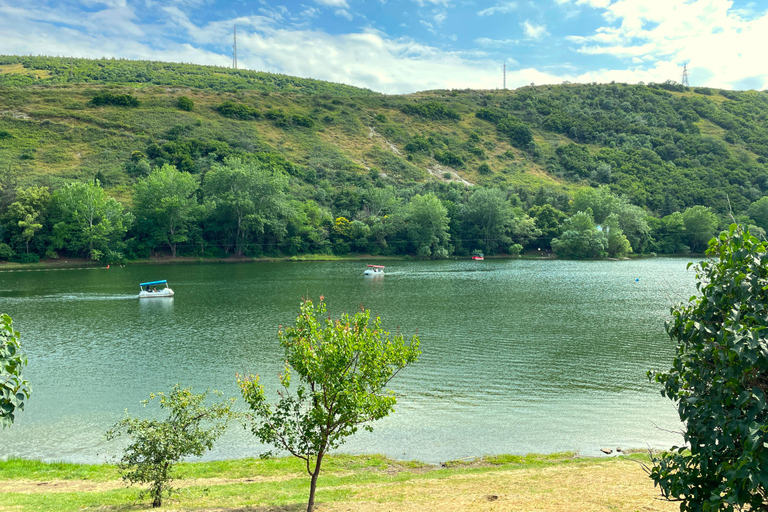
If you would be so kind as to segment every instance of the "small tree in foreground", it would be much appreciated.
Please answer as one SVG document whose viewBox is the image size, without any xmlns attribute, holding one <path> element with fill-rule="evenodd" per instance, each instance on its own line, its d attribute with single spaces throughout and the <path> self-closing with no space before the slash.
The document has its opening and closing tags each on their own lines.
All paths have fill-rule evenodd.
<svg viewBox="0 0 768 512">
<path fill-rule="evenodd" d="M 25 404 L 30 395 L 31 389 L 27 381 L 22 379 L 21 374 L 27 363 L 26 358 L 20 348 L 19 339 L 19 332 L 13 330 L 13 324 L 10 316 L 3 313 L 0 317 L 0 424 L 4 427 L 10 427 L 15 418 L 14 414 L 16 410 L 23 410 Z"/>
<path fill-rule="evenodd" d="M 142 402 L 145 407 L 151 400 L 158 399 L 160 408 L 168 411 L 168 417 L 162 421 L 141 419 L 129 416 L 114 425 L 106 434 L 107 441 L 126 435 L 132 440 L 125 449 L 123 456 L 117 464 L 123 479 L 131 484 L 148 483 L 149 489 L 142 492 L 140 496 L 151 495 L 153 507 L 161 507 L 163 495 L 169 495 L 173 490 L 171 486 L 173 466 L 187 456 L 201 456 L 212 447 L 216 439 L 222 435 L 232 414 L 230 409 L 234 399 L 205 406 L 207 393 L 195 394 L 188 388 L 182 389 L 178 384 L 167 394 L 162 392 L 150 394 L 150 399 Z"/>
<path fill-rule="evenodd" d="M 387 416 L 394 408 L 396 397 L 385 387 L 400 370 L 416 361 L 420 353 L 418 336 L 414 335 L 409 344 L 405 344 L 403 336 L 399 334 L 390 339 L 390 334 L 382 330 L 378 316 L 370 325 L 370 312 L 365 309 L 351 317 L 345 314 L 337 321 L 325 317 L 327 310 L 322 295 L 316 307 L 311 300 L 304 300 L 295 326 L 280 330 L 278 337 L 285 351 L 286 368 L 280 379 L 283 388 L 278 402 L 273 406 L 267 402 L 263 387 L 259 383 L 258 376 L 237 377 L 243 396 L 253 412 L 253 433 L 262 442 L 285 450 L 305 461 L 307 471 L 311 478 L 308 512 L 314 511 L 316 485 L 324 455 L 339 446 L 362 425 L 369 431 L 374 430 L 369 423 Z M 290 394 L 292 372 L 298 376 L 295 393 Z"/>
<path fill-rule="evenodd" d="M 649 372 L 649 376 L 662 385 L 662 394 L 677 403 L 680 418 L 685 424 L 684 438 L 686 446 L 676 447 L 655 460 L 649 474 L 667 499 L 681 502 L 680 511 L 701 511 L 768 510 L 768 407 L 765 402 L 768 389 L 768 255 L 765 244 L 733 224 L 729 231 L 710 241 L 707 254 L 713 259 L 696 267 L 697 285 L 700 295 L 672 309 L 672 320 L 667 323 L 667 332 L 677 343 L 677 354 L 668 372 Z"/>
</svg>

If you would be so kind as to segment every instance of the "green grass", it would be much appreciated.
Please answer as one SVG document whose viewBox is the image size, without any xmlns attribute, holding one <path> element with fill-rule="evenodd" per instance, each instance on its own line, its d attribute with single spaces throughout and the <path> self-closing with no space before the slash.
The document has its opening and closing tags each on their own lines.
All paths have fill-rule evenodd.
<svg viewBox="0 0 768 512">
<path fill-rule="evenodd" d="M 413 461 L 396 461 L 380 455 L 336 455 L 326 457 L 318 487 L 318 497 L 322 503 L 366 499 L 368 489 L 406 485 L 411 493 L 415 485 L 435 486 L 437 482 L 466 475 L 496 474 L 500 471 L 535 470 L 555 466 L 572 466 L 578 468 L 630 459 L 647 462 L 647 456 L 639 454 L 618 458 L 578 458 L 573 452 L 542 455 L 498 455 L 469 460 L 451 461 L 440 467 Z M 164 500 L 164 509 L 200 509 L 287 506 L 287 510 L 301 510 L 308 494 L 309 480 L 302 461 L 294 458 L 242 459 L 178 464 L 174 482 L 177 492 L 169 499 Z M 144 510 L 149 501 L 139 499 L 139 487 L 123 488 L 117 470 L 111 465 L 72 464 L 60 462 L 46 463 L 32 460 L 10 459 L 0 462 L 0 485 L 5 488 L 1 509 L 74 511 L 81 510 Z M 376 500 L 398 501 L 404 499 L 396 493 Z M 14 480 L 19 490 L 14 492 Z"/>
</svg>

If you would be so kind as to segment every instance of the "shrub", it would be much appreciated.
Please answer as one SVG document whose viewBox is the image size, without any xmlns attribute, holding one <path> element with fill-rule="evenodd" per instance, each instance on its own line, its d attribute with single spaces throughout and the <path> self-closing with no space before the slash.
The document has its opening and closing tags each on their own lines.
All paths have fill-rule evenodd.
<svg viewBox="0 0 768 512">
<path fill-rule="evenodd" d="M 30 263 L 35 263 L 39 262 L 39 256 L 34 253 L 22 253 L 15 258 L 14 261 L 25 264 Z"/>
<path fill-rule="evenodd" d="M 439 162 L 445 165 L 449 165 L 455 167 L 461 167 L 464 165 L 464 161 L 460 156 L 448 151 L 443 152 L 439 151 L 435 151 L 434 158 Z"/>
<path fill-rule="evenodd" d="M 225 101 L 216 107 L 215 110 L 225 117 L 241 120 L 257 120 L 263 117 L 260 111 L 253 107 L 231 101 Z"/>
<path fill-rule="evenodd" d="M 435 101 L 411 105 L 404 105 L 401 109 L 401 111 L 407 114 L 434 120 L 460 120 L 460 115 L 455 111 L 447 107 L 443 104 Z"/>
<path fill-rule="evenodd" d="M 487 175 L 492 173 L 492 169 L 490 167 L 487 163 L 482 163 L 478 168 L 478 173 L 479 173 L 483 175 Z"/>
<path fill-rule="evenodd" d="M 684 444 L 656 458 L 650 475 L 666 499 L 682 502 L 679 509 L 689 511 L 765 510 L 768 485 L 768 418 L 768 353 L 766 349 L 768 257 L 767 246 L 733 223 L 728 231 L 710 241 L 707 253 L 712 259 L 695 267 L 699 295 L 672 309 L 672 320 L 666 323 L 667 332 L 677 343 L 677 352 L 670 370 L 663 372 L 649 372 L 647 376 L 663 386 L 660 393 L 676 403 L 680 418 L 686 427 L 683 433 Z"/>
<path fill-rule="evenodd" d="M 194 101 L 189 98 L 185 96 L 178 97 L 177 104 L 178 108 L 185 111 L 192 111 L 194 107 Z"/>
<path fill-rule="evenodd" d="M 122 474 L 122 478 L 130 483 L 149 483 L 149 488 L 140 495 L 150 494 L 155 508 L 161 506 L 163 496 L 170 494 L 173 490 L 169 483 L 173 480 L 172 472 L 175 464 L 188 456 L 201 456 L 212 447 L 216 439 L 224 433 L 227 422 L 231 416 L 230 408 L 234 400 L 226 401 L 207 406 L 205 404 L 207 393 L 193 394 L 189 388 L 182 389 L 178 383 L 167 395 L 163 393 L 150 394 L 150 399 L 142 402 L 145 406 L 152 400 L 159 399 L 160 408 L 169 411 L 168 417 L 163 420 L 145 420 L 129 416 L 114 425 L 106 434 L 107 441 L 123 436 L 129 437 L 131 441 L 117 465 Z"/>
<path fill-rule="evenodd" d="M 14 252 L 10 246 L 6 243 L 0 243 L 0 259 L 9 260 L 14 257 Z"/>
<path fill-rule="evenodd" d="M 139 100 L 134 96 L 127 94 L 115 94 L 108 92 L 104 92 L 95 96 L 89 101 L 88 105 L 92 107 L 112 105 L 110 106 L 131 107 L 138 107 L 140 104 Z"/>
</svg>

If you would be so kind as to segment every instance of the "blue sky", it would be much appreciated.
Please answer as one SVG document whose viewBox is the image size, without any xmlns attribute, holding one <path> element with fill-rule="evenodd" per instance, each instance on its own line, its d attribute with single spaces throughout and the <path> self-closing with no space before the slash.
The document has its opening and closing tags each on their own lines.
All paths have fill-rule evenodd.
<svg viewBox="0 0 768 512">
<path fill-rule="evenodd" d="M 506 64 L 508 89 L 529 84 L 573 82 L 658 82 L 670 79 L 680 81 L 683 62 L 688 62 L 691 84 L 734 89 L 768 89 L 768 0 L 502 0 L 494 2 L 461 0 L 313 0 L 295 1 L 197 0 L 0 0 L 0 54 L 35 54 L 86 57 L 118 57 L 231 66 L 232 25 L 238 25 L 238 67 L 351 84 L 387 93 L 409 93 L 421 90 L 460 88 L 491 89 L 502 87 L 502 65 Z"/>
</svg>

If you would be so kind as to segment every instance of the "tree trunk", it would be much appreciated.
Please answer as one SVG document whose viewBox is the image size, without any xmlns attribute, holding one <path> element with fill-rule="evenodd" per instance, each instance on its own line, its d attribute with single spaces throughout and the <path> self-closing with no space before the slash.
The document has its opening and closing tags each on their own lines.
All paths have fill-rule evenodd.
<svg viewBox="0 0 768 512">
<path fill-rule="evenodd" d="M 315 502 L 315 496 L 317 481 L 320 471 L 321 462 L 324 454 L 322 452 L 318 454 L 316 462 L 314 471 L 312 474 L 309 499 L 308 503 L 307 512 L 314 512 Z"/>
</svg>

